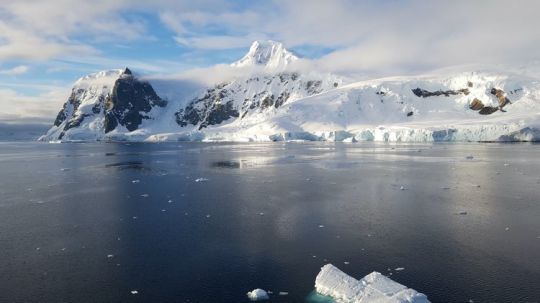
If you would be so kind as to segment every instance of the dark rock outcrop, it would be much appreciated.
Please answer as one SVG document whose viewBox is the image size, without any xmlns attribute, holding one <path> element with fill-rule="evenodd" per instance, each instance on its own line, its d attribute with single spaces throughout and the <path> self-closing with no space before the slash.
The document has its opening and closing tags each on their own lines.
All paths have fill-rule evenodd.
<svg viewBox="0 0 540 303">
<path fill-rule="evenodd" d="M 189 102 L 187 106 L 178 110 L 175 114 L 177 124 L 182 127 L 190 125 L 198 126 L 199 130 L 207 127 L 211 125 L 216 125 L 233 118 L 245 118 L 249 112 L 259 112 L 272 109 L 276 109 L 282 106 L 289 100 L 291 95 L 300 92 L 305 96 L 321 93 L 324 89 L 322 80 L 314 80 L 302 81 L 299 74 L 294 72 L 292 73 L 283 72 L 276 75 L 256 76 L 247 79 L 234 81 L 230 83 L 224 83 L 217 85 L 211 89 L 207 89 L 205 93 Z M 329 83 L 335 87 L 337 82 Z M 270 93 L 277 90 L 279 93 Z"/>
<path fill-rule="evenodd" d="M 167 102 L 159 97 L 148 82 L 138 80 L 132 74 L 130 70 L 126 68 L 124 72 L 115 83 L 112 93 L 105 101 L 105 134 L 115 129 L 118 124 L 124 126 L 130 131 L 136 130 L 143 120 L 150 118 L 144 114 L 150 112 L 154 106 L 165 107 Z"/>
<path fill-rule="evenodd" d="M 182 128 L 189 124 L 194 125 L 199 125 L 199 129 L 205 128 L 211 125 L 219 124 L 233 117 L 239 117 L 239 113 L 237 109 L 234 108 L 233 100 L 226 100 L 232 92 L 224 88 L 228 83 L 223 83 L 211 89 L 208 89 L 206 93 L 203 97 L 193 100 L 184 108 L 175 113 L 176 121 Z"/>
<path fill-rule="evenodd" d="M 451 95 L 457 95 L 461 94 L 468 95 L 470 92 L 468 88 L 461 89 L 457 90 L 448 90 L 444 91 L 440 90 L 432 92 L 424 89 L 418 88 L 414 89 L 412 89 L 412 92 L 418 97 L 423 97 L 423 98 L 435 96 L 443 96 L 448 97 Z"/>
<path fill-rule="evenodd" d="M 479 111 L 479 114 L 484 115 L 488 115 L 493 114 L 493 113 L 498 111 L 499 109 L 498 107 L 486 106 Z"/>
<path fill-rule="evenodd" d="M 502 112 L 503 110 L 503 109 L 506 105 L 511 104 L 510 100 L 505 96 L 505 92 L 504 91 L 500 89 L 492 88 L 490 92 L 493 95 L 497 97 L 499 103 L 499 107 Z"/>
<path fill-rule="evenodd" d="M 475 99 L 470 103 L 469 107 L 471 110 L 478 111 L 484 108 L 484 105 L 482 101 L 477 98 L 473 98 Z"/>
<path fill-rule="evenodd" d="M 167 102 L 159 97 L 149 83 L 136 78 L 127 67 L 115 82 L 110 94 L 106 94 L 99 90 L 74 87 L 70 96 L 57 116 L 54 122 L 54 126 L 63 128 L 57 138 L 62 140 L 67 130 L 81 126 L 85 119 L 91 116 L 104 115 L 104 132 L 107 133 L 113 130 L 119 125 L 125 126 L 130 131 L 136 130 L 143 120 L 150 118 L 145 114 L 150 112 L 155 106 L 162 107 L 166 106 Z M 92 100 L 93 106 L 89 109 L 81 112 L 79 108 L 83 100 Z"/>
</svg>

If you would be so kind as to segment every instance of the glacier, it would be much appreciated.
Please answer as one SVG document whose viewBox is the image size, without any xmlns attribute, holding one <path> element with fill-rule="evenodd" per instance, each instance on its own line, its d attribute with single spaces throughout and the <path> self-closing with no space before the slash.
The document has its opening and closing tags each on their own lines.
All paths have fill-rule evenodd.
<svg viewBox="0 0 540 303">
<path fill-rule="evenodd" d="M 358 280 L 346 274 L 331 264 L 327 264 L 322 267 L 316 278 L 315 285 L 316 292 L 322 295 L 328 296 L 340 303 L 367 303 L 371 302 L 388 303 L 430 303 L 425 295 L 398 283 L 383 275 L 377 272 L 373 272 Z"/>
<path fill-rule="evenodd" d="M 126 68 L 99 72 L 79 79 L 72 88 L 72 94 L 59 113 L 50 130 L 39 139 L 45 141 L 135 141 L 158 142 L 162 141 L 245 142 L 270 141 L 326 141 L 352 143 L 365 141 L 404 142 L 478 141 L 491 142 L 540 141 L 540 83 L 538 74 L 520 72 L 519 68 L 485 67 L 459 67 L 436 71 L 427 75 L 399 76 L 357 81 L 351 77 L 302 68 L 297 63 L 304 61 L 276 41 L 255 41 L 244 57 L 227 67 L 238 72 L 224 80 L 211 85 L 199 83 L 195 85 L 188 79 L 169 79 L 139 75 Z"/>
</svg>

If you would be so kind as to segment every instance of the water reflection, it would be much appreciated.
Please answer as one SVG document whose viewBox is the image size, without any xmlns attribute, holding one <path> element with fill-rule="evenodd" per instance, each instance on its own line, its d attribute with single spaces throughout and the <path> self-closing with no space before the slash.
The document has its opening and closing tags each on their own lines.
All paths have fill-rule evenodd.
<svg viewBox="0 0 540 303">
<path fill-rule="evenodd" d="M 516 293 L 523 298 L 535 298 L 535 284 L 540 278 L 539 254 L 540 248 L 538 237 L 540 209 L 537 204 L 540 161 L 534 148 L 512 148 L 472 145 L 297 144 L 184 144 L 110 144 L 46 145 L 38 152 L 29 150 L 18 151 L 28 161 L 7 161 L 0 158 L 3 168 L 0 192 L 10 203 L 0 211 L 0 247 L 3 253 L 0 269 L 11 277 L 4 282 L 9 301 L 28 301 L 39 297 L 46 301 L 130 301 L 134 298 L 143 301 L 244 302 L 246 291 L 259 287 L 277 292 L 288 291 L 288 296 L 274 296 L 271 302 L 302 302 L 312 290 L 315 277 L 322 264 L 331 262 L 353 276 L 361 277 L 374 270 L 386 273 L 399 282 L 426 293 L 434 301 L 515 301 Z M 131 295 L 132 288 L 140 291 L 136 298 Z M 7 149 L 6 154 L 15 155 L 17 151 Z M 44 204 L 29 203 L 39 198 Z M 46 254 L 36 253 L 36 245 Z M 405 267 L 404 271 L 392 271 L 397 267 Z M 475 160 L 465 159 L 472 153 Z M 194 182 L 204 177 L 207 182 Z"/>
<path fill-rule="evenodd" d="M 228 161 L 220 161 L 212 162 L 211 165 L 212 168 L 217 168 L 236 169 L 241 168 L 241 162 L 239 161 L 230 160 Z"/>
</svg>

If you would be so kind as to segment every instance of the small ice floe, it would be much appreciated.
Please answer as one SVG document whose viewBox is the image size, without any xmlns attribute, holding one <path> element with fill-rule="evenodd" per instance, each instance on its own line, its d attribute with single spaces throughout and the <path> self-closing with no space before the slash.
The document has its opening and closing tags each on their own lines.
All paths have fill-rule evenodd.
<svg viewBox="0 0 540 303">
<path fill-rule="evenodd" d="M 197 183 L 202 182 L 206 182 L 210 180 L 206 178 L 198 178 L 194 180 L 196 181 L 194 182 L 199 182 Z"/>
<path fill-rule="evenodd" d="M 351 263 L 349 261 L 345 261 L 343 262 L 345 265 L 349 265 Z"/>
<path fill-rule="evenodd" d="M 208 214 L 207 213 L 206 218 L 210 218 L 211 216 L 212 215 Z"/>
<path fill-rule="evenodd" d="M 429 301 L 425 295 L 396 282 L 378 272 L 373 272 L 358 280 L 346 274 L 331 264 L 325 264 L 321 269 L 315 280 L 315 291 L 320 294 L 331 297 L 337 301 L 345 303 L 360 302 L 381 302 L 420 303 L 428 303 Z"/>
<path fill-rule="evenodd" d="M 108 253 L 107 258 L 111 259 L 109 258 L 114 258 L 114 255 L 113 254 L 109 254 Z"/>
<path fill-rule="evenodd" d="M 135 184 L 138 183 L 140 183 L 140 180 L 139 179 L 135 179 L 135 180 L 130 181 Z"/>
<path fill-rule="evenodd" d="M 474 158 L 474 156 L 470 155 L 466 156 L 466 159 L 469 160 L 473 160 Z"/>
<path fill-rule="evenodd" d="M 166 202 L 170 203 L 173 203 L 173 200 L 169 200 Z"/>
<path fill-rule="evenodd" d="M 505 168 L 506 167 L 510 165 L 509 163 L 504 163 Z"/>
<path fill-rule="evenodd" d="M 408 189 L 403 186 L 400 186 L 400 190 L 406 190 Z"/>
<path fill-rule="evenodd" d="M 145 198 L 149 197 L 149 194 L 141 194 L 141 197 Z"/>
<path fill-rule="evenodd" d="M 259 215 L 260 216 L 264 216 L 264 212 L 260 212 Z"/>
<path fill-rule="evenodd" d="M 324 228 L 325 226 L 321 224 L 322 225 L 317 226 L 320 228 Z"/>
<path fill-rule="evenodd" d="M 131 218 L 135 220 L 139 218 L 137 216 L 133 216 L 133 217 Z"/>
<path fill-rule="evenodd" d="M 137 290 L 131 290 L 131 294 L 135 295 L 139 293 L 138 292 Z"/>
<path fill-rule="evenodd" d="M 38 247 L 37 246 L 36 251 L 39 251 L 40 249 L 40 247 Z"/>
<path fill-rule="evenodd" d="M 507 231 L 511 228 L 507 227 L 506 226 L 505 231 Z"/>
<path fill-rule="evenodd" d="M 62 168 L 59 170 L 64 171 L 69 171 L 72 169 L 68 168 Z"/>
<path fill-rule="evenodd" d="M 402 271 L 406 269 L 402 267 L 398 267 L 394 269 L 396 270 L 394 271 Z"/>
<path fill-rule="evenodd" d="M 280 291 L 278 294 L 281 296 L 286 296 L 290 293 L 284 291 Z"/>
<path fill-rule="evenodd" d="M 166 212 L 166 209 L 162 209 L 161 212 Z"/>
<path fill-rule="evenodd" d="M 252 301 L 257 301 L 268 300 L 269 298 L 268 294 L 266 291 L 259 288 L 257 288 L 247 293 L 248 298 Z"/>
</svg>

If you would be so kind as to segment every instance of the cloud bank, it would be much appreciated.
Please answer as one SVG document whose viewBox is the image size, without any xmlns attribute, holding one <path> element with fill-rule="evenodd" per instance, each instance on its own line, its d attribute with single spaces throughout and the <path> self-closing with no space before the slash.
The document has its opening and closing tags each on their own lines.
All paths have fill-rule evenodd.
<svg viewBox="0 0 540 303">
<path fill-rule="evenodd" d="M 314 68 L 324 71 L 382 76 L 400 73 L 417 73 L 454 65 L 477 64 L 524 64 L 539 59 L 540 38 L 538 34 L 540 1 L 532 0 L 513 1 L 507 0 L 448 1 L 394 0 L 295 0 L 241 1 L 207 0 L 196 1 L 180 0 L 156 0 L 151 2 L 140 0 L 101 0 L 89 1 L 67 0 L 2 0 L 0 7 L 0 77 L 20 77 L 35 69 L 32 64 L 46 64 L 54 60 L 66 60 L 72 65 L 82 64 L 118 68 L 125 63 L 148 72 L 177 74 L 182 70 L 185 75 L 210 81 L 230 72 L 225 66 L 184 70 L 196 65 L 199 59 L 232 50 L 247 49 L 252 41 L 258 39 L 270 39 L 283 42 L 287 48 L 300 51 L 307 48 L 324 50 L 321 55 L 304 64 L 304 68 Z M 108 44 L 124 44 L 128 46 L 147 41 L 158 43 L 169 43 L 178 47 L 179 56 L 148 60 L 120 60 L 121 54 L 109 55 L 107 51 Z M 25 110 L 0 113 L 0 120 L 39 114 L 33 106 L 53 90 L 42 91 L 40 98 L 23 94 L 18 91 L 1 87 L 2 103 L 18 101 L 10 108 L 25 108 L 30 114 L 24 114 Z"/>
</svg>

